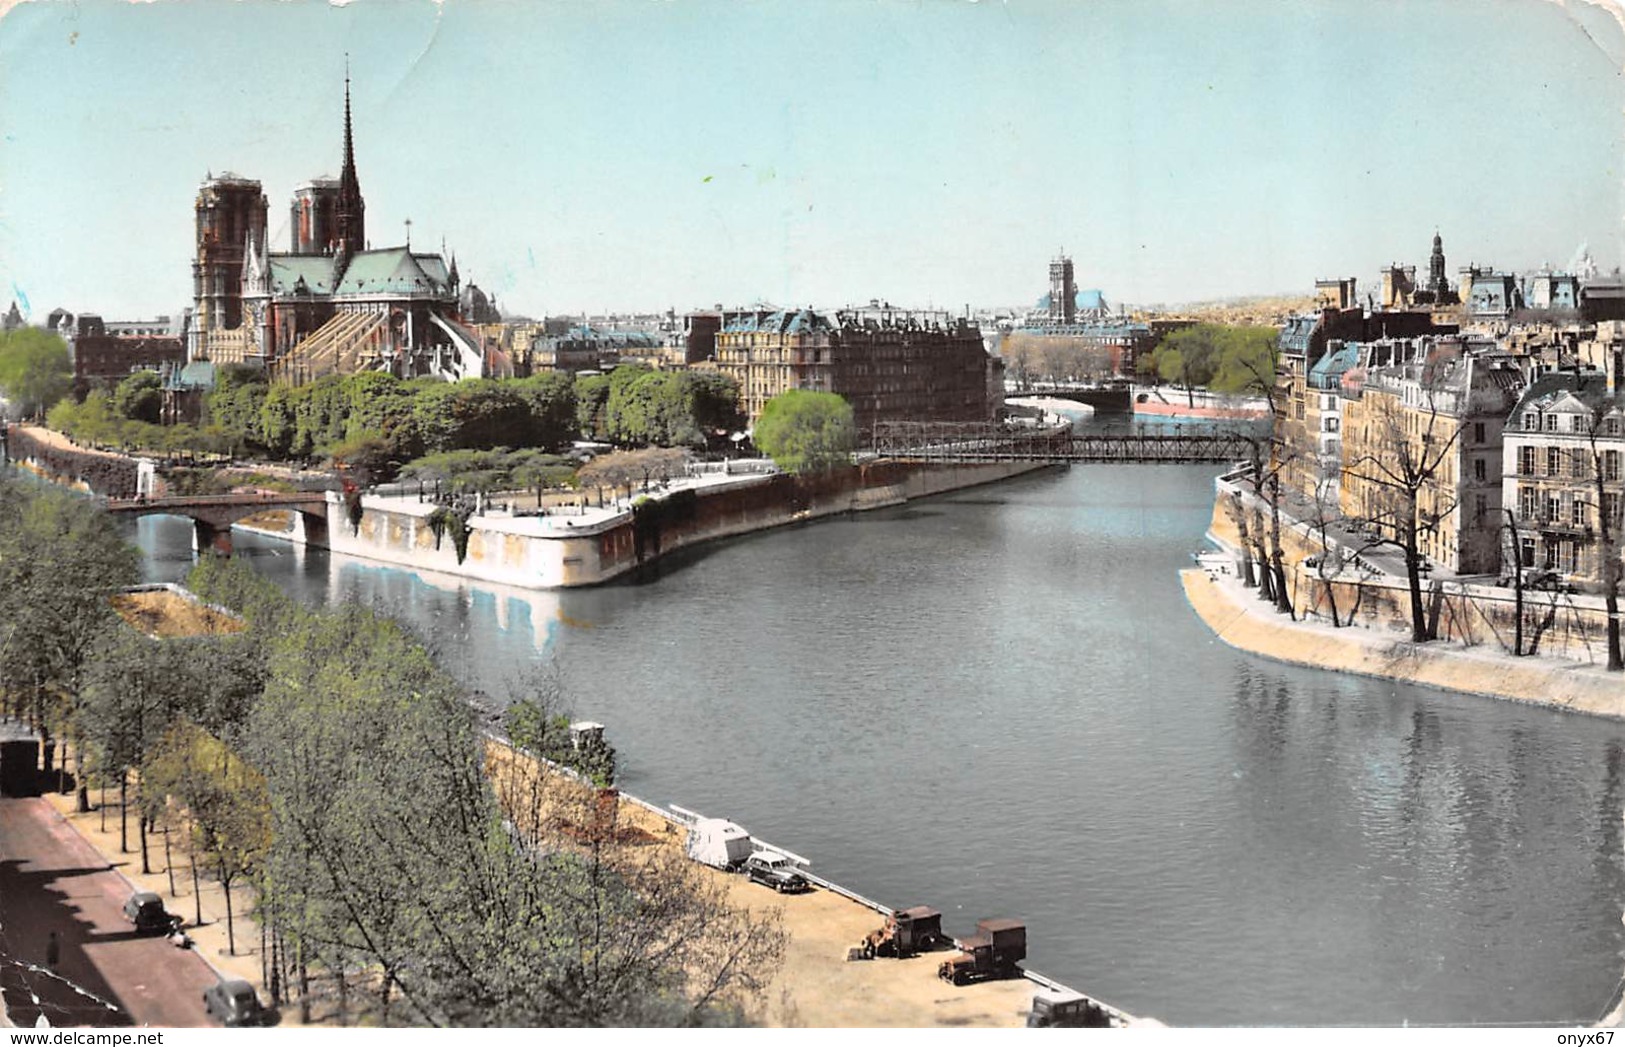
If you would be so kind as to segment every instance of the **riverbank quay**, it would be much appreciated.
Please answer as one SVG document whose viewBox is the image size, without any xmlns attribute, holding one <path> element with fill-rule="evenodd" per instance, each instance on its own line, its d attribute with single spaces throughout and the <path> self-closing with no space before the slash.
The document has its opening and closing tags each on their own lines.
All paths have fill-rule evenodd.
<svg viewBox="0 0 1625 1047">
<path fill-rule="evenodd" d="M 652 847 L 660 859 L 680 861 L 707 883 L 724 891 L 730 906 L 742 911 L 775 914 L 787 936 L 782 965 L 764 991 L 760 1009 L 746 1017 L 767 1026 L 930 1028 L 1024 1028 L 1037 988 L 1067 989 L 1035 971 L 1024 977 L 953 986 L 937 977 L 937 967 L 953 950 L 931 951 L 905 959 L 850 960 L 849 952 L 869 933 L 879 928 L 892 909 L 803 870 L 818 889 L 800 894 L 778 894 L 744 876 L 692 862 L 684 853 L 686 822 L 673 811 L 623 793 L 597 791 L 572 772 L 512 747 L 495 736 L 487 740 L 487 772 L 510 819 L 580 840 L 594 823 L 600 836 L 636 852 Z M 1100 1005 L 1120 1025 L 1136 1021 L 1114 1007 Z M 614 798 L 609 818 L 600 803 L 604 797 Z"/>
<path fill-rule="evenodd" d="M 1277 612 L 1272 604 L 1259 600 L 1255 589 L 1246 589 L 1234 575 L 1192 568 L 1179 573 L 1190 606 L 1224 644 L 1283 663 L 1385 679 L 1625 720 L 1625 679 L 1600 667 L 1552 657 L 1530 656 L 1519 658 L 1485 646 L 1469 648 L 1438 641 L 1418 645 L 1399 633 L 1356 625 L 1336 628 L 1324 620 L 1294 620 Z"/>
<path fill-rule="evenodd" d="M 415 495 L 362 495 L 359 520 L 353 521 L 341 495 L 330 493 L 325 541 L 308 535 L 297 516 L 288 532 L 259 532 L 355 557 L 523 588 L 544 589 L 596 586 L 656 565 L 664 555 L 707 542 L 849 513 L 898 506 L 917 499 L 1004 480 L 1055 466 L 1040 461 L 951 464 L 881 460 L 816 477 L 785 475 L 703 476 L 605 507 L 582 506 L 578 511 L 521 516 L 493 508 L 460 522 L 437 519 L 438 506 Z M 459 543 L 458 527 L 467 528 Z"/>
<path fill-rule="evenodd" d="M 1606 607 L 1601 595 L 1526 588 L 1522 595 L 1521 658 L 1513 654 L 1519 647 L 1520 600 L 1512 587 L 1499 585 L 1494 577 L 1456 575 L 1441 565 L 1429 565 L 1421 579 L 1423 614 L 1437 640 L 1425 645 L 1497 652 L 1505 655 L 1510 666 L 1537 655 L 1585 667 L 1606 664 Z M 1306 519 L 1305 508 L 1283 496 L 1280 513 L 1280 540 L 1288 594 L 1296 618 L 1351 624 L 1396 638 L 1411 635 L 1411 599 L 1402 552 L 1390 544 L 1380 545 L 1343 522 L 1331 520 L 1323 527 Z M 1215 481 L 1216 496 L 1206 537 L 1237 576 L 1243 573 L 1242 519 L 1253 540 L 1270 529 L 1271 507 L 1246 487 L 1221 477 Z M 1625 677 L 1615 676 L 1624 690 Z"/>
<path fill-rule="evenodd" d="M 945 463 L 885 459 L 872 461 L 819 475 L 707 473 L 667 482 L 638 495 L 595 506 L 583 495 L 578 504 L 541 513 L 512 511 L 496 498 L 469 516 L 451 513 L 419 493 L 361 494 L 357 501 L 337 491 L 327 491 L 325 516 L 290 512 L 285 530 L 266 527 L 264 518 L 254 518 L 251 532 L 381 563 L 529 589 L 561 589 L 599 585 L 651 567 L 669 553 L 706 542 L 844 514 L 898 506 L 916 500 L 1056 467 L 1041 461 Z M 79 447 L 59 434 L 36 427 L 8 427 L 12 461 L 56 482 L 101 495 L 164 497 L 154 462 Z"/>
<path fill-rule="evenodd" d="M 944 1027 L 1015 1028 L 1024 1026 L 1035 990 L 1056 984 L 1041 975 L 954 987 L 936 977 L 936 965 L 951 952 L 937 951 L 902 960 L 847 961 L 847 950 L 883 923 L 886 909 L 826 881 L 806 895 L 779 895 L 741 876 L 694 864 L 694 873 L 723 890 L 730 906 L 759 913 L 774 909 L 787 936 L 783 962 L 748 1019 L 772 1027 Z M 217 976 L 242 978 L 253 985 L 263 1001 L 270 1000 L 258 924 L 251 918 L 256 896 L 248 886 L 233 887 L 235 954 L 228 951 L 224 892 L 204 874 L 194 894 L 191 865 L 184 845 L 165 846 L 159 833 L 151 844 L 151 874 L 140 874 L 136 853 L 121 852 L 116 798 L 87 812 L 76 812 L 72 794 L 49 794 L 36 802 L 51 809 L 41 815 L 78 838 L 71 844 L 95 855 L 79 864 L 106 868 L 118 881 L 115 905 L 135 889 L 157 892 L 170 912 L 183 916 L 194 947 L 190 952 L 176 950 L 161 939 L 145 939 L 163 950 L 150 959 L 168 966 L 205 962 Z M 682 861 L 683 828 L 670 813 L 633 797 L 618 796 L 613 820 L 618 833 Z M 559 811 L 597 810 L 596 795 L 561 772 L 547 773 L 552 829 L 582 821 L 579 813 L 560 816 Z M 499 790 L 524 791 L 515 782 L 532 772 L 514 770 L 515 755 L 505 742 L 488 740 L 488 769 Z M 337 997 L 318 976 L 312 1001 L 312 1024 L 337 1024 Z M 297 1002 L 282 1005 L 279 1025 L 299 1026 Z M 362 994 L 351 993 L 352 1020 Z M 202 1021 L 184 1020 L 164 1024 L 197 1026 Z M 1129 1017 L 1109 1007 L 1107 1011 L 1127 1022 Z M 521 754 L 520 765 L 534 762 Z"/>
</svg>

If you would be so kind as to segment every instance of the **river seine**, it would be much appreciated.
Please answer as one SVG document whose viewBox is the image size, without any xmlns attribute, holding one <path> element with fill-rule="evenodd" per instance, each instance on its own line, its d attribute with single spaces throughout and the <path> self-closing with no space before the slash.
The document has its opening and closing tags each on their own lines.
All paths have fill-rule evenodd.
<svg viewBox="0 0 1625 1047">
<path fill-rule="evenodd" d="M 1625 724 L 1496 701 L 1278 666 L 1219 644 L 1186 605 L 1176 574 L 1200 544 L 1211 506 L 1213 467 L 1090 466 L 1056 470 L 907 506 L 715 543 L 667 562 L 655 580 L 563 593 L 508 592 L 312 552 L 238 533 L 236 550 L 302 601 L 356 601 L 412 622 L 467 683 L 498 695 L 519 682 L 524 667 L 556 659 L 579 715 L 607 723 L 627 792 L 738 821 L 757 835 L 811 858 L 816 872 L 892 905 L 936 905 L 950 933 L 965 934 L 984 915 L 1027 920 L 1031 966 L 1130 1011 L 1176 1024 L 1491 1024 L 1591 1022 L 1603 1012 L 1623 969 Z M 167 517 L 133 524 L 153 579 L 180 579 L 191 562 L 188 525 Z"/>
</svg>

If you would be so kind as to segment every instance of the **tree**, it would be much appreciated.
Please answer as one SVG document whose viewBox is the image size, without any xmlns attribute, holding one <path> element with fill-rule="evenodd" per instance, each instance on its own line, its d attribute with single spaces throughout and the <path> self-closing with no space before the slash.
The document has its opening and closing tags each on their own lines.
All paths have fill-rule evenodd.
<svg viewBox="0 0 1625 1047">
<path fill-rule="evenodd" d="M 552 450 L 564 449 L 580 432 L 577 416 L 577 403 L 574 380 L 569 373 L 549 371 L 512 381 L 511 387 L 526 404 L 530 413 L 530 426 L 526 445 Z"/>
<path fill-rule="evenodd" d="M 1261 373 L 1275 374 L 1278 334 L 1273 328 L 1223 325 L 1204 323 L 1179 329 L 1167 335 L 1146 358 L 1142 356 L 1136 367 L 1143 373 L 1154 373 L 1163 380 L 1186 387 L 1188 399 L 1193 402 L 1193 389 L 1199 386 L 1226 393 L 1256 392 L 1256 376 Z"/>
<path fill-rule="evenodd" d="M 158 796 L 171 798 L 184 808 L 187 823 L 195 841 L 192 849 L 194 868 L 201 858 L 213 866 L 225 896 L 228 952 L 235 956 L 232 884 L 257 868 L 270 844 L 270 808 L 265 779 L 228 746 L 182 716 L 155 742 L 143 768 L 143 788 Z"/>
<path fill-rule="evenodd" d="M 141 370 L 124 379 L 115 388 L 111 398 L 111 405 L 114 411 L 124 419 L 143 422 L 155 425 L 159 423 L 162 409 L 162 381 L 157 371 Z"/>
<path fill-rule="evenodd" d="M 54 733 L 62 727 L 74 732 L 83 673 L 93 660 L 93 647 L 119 624 L 107 596 L 136 579 L 138 563 L 135 550 L 123 542 L 106 513 L 87 512 L 81 500 L 58 490 L 36 488 L 0 476 L 0 682 L 43 735 L 47 769 L 55 752 Z"/>
<path fill-rule="evenodd" d="M 848 464 L 857 440 L 852 408 L 845 399 L 833 393 L 798 390 L 789 390 L 769 400 L 755 425 L 753 439 L 757 446 L 771 457 L 779 467 L 787 472 L 799 474 L 820 472 Z"/>
<path fill-rule="evenodd" d="M 1592 397 L 1588 414 L 1584 416 L 1585 442 L 1583 446 L 1565 448 L 1569 475 L 1582 479 L 1589 489 L 1589 505 L 1577 499 L 1577 512 L 1587 517 L 1594 512 L 1596 520 L 1597 573 L 1606 608 L 1607 671 L 1625 671 L 1625 659 L 1622 655 L 1619 600 L 1622 574 L 1620 535 L 1623 526 L 1620 481 L 1625 478 L 1625 454 L 1617 437 L 1621 419 L 1620 404 L 1614 396 Z"/>
<path fill-rule="evenodd" d="M 330 448 L 329 453 L 332 467 L 361 487 L 393 481 L 402 467 L 394 443 L 379 433 L 363 432 Z"/>
<path fill-rule="evenodd" d="M 98 646 L 81 696 L 86 738 L 98 754 L 98 765 L 116 774 L 120 793 L 120 851 L 128 851 L 129 774 L 140 767 L 148 751 L 168 728 L 172 717 L 161 692 L 163 677 L 154 642 L 123 626 L 112 631 Z M 142 872 L 149 872 L 144 815 L 138 822 L 142 855 Z"/>
<path fill-rule="evenodd" d="M 1294 455 L 1275 434 L 1281 417 L 1278 407 L 1279 390 L 1274 364 L 1274 356 L 1241 359 L 1236 366 L 1247 376 L 1245 382 L 1237 382 L 1241 390 L 1262 396 L 1266 402 L 1270 419 L 1269 436 L 1247 438 L 1249 457 L 1246 474 L 1255 495 L 1268 505 L 1270 517 L 1267 533 L 1260 515 L 1255 514 L 1251 527 L 1238 518 L 1238 528 L 1243 540 L 1252 539 L 1263 573 L 1260 580 L 1260 596 L 1274 603 L 1279 612 L 1292 615 L 1293 607 L 1286 583 L 1283 549 L 1281 543 L 1281 475 L 1294 461 Z M 1270 544 L 1266 553 L 1264 544 L 1266 533 Z M 1235 507 L 1238 513 L 1241 507 L 1238 498 Z M 1249 562 L 1248 571 L 1250 585 L 1251 566 Z"/>
<path fill-rule="evenodd" d="M 646 487 L 651 480 L 662 480 L 678 475 L 687 459 L 687 452 L 674 448 L 649 448 L 638 451 L 618 451 L 596 457 L 577 471 L 577 482 L 583 487 L 607 487 L 613 490 L 624 487 L 629 497 L 640 483 Z"/>
<path fill-rule="evenodd" d="M 38 417 L 64 397 L 72 386 L 73 372 L 67 345 L 60 337 L 37 328 L 26 327 L 0 334 L 0 390 L 25 416 Z"/>
<path fill-rule="evenodd" d="M 596 374 L 578 376 L 574 383 L 576 406 L 577 428 L 583 438 L 595 440 L 608 440 L 609 436 L 606 417 L 611 390 L 609 375 Z"/>
<path fill-rule="evenodd" d="M 1443 483 L 1446 464 L 1455 456 L 1463 424 L 1453 413 L 1462 401 L 1445 383 L 1445 368 L 1436 364 L 1425 368 L 1415 390 L 1421 403 L 1407 407 L 1397 391 L 1375 389 L 1369 383 L 1363 394 L 1367 419 L 1368 447 L 1345 466 L 1344 479 L 1365 486 L 1365 496 L 1359 520 L 1378 534 L 1373 544 L 1390 544 L 1401 551 L 1405 561 L 1413 642 L 1421 643 L 1437 638 L 1426 614 L 1421 591 L 1422 539 L 1437 530 L 1439 522 L 1456 508 L 1457 493 L 1453 484 Z"/>
<path fill-rule="evenodd" d="M 691 419 L 710 445 L 726 442 L 728 435 L 745 427 L 745 419 L 740 407 L 739 383 L 730 376 L 715 372 L 689 370 L 681 373 Z"/>
</svg>

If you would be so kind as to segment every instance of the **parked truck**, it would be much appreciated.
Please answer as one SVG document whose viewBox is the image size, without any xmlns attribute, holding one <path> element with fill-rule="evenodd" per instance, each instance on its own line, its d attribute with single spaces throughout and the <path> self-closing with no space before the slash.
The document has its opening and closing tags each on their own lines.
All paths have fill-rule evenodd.
<svg viewBox="0 0 1625 1047">
<path fill-rule="evenodd" d="M 906 958 L 947 943 L 948 939 L 942 932 L 940 911 L 924 906 L 919 906 L 893 912 L 881 928 L 868 934 L 860 944 L 864 957 L 888 956 Z"/>
<path fill-rule="evenodd" d="M 1026 957 L 1026 935 L 1024 922 L 1011 919 L 983 919 L 978 922 L 975 936 L 956 941 L 961 953 L 940 963 L 938 970 L 939 977 L 956 985 L 963 985 L 971 982 L 1019 976 L 1019 963 Z"/>
</svg>

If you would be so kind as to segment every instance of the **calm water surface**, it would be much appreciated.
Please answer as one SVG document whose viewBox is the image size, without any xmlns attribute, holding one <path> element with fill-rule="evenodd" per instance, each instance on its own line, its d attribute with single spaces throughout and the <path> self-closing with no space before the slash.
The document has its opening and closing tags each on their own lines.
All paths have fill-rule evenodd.
<svg viewBox="0 0 1625 1047">
<path fill-rule="evenodd" d="M 1206 530 L 1214 467 L 1086 467 L 1054 471 L 894 509 L 716 543 L 667 562 L 657 580 L 565 593 L 505 592 L 237 535 L 237 550 L 302 600 L 355 600 L 413 622 L 469 684 L 500 694 L 533 662 L 557 659 L 579 714 L 608 723 L 629 792 L 723 816 L 812 859 L 818 872 L 890 904 L 939 906 L 951 933 L 967 933 L 982 915 L 1025 918 L 1032 966 L 1132 1011 L 1177 1024 L 1553 1023 L 1595 1020 L 1622 975 L 1624 724 L 1275 665 L 1218 644 L 1185 603 L 1176 575 Z M 190 566 L 189 529 L 174 519 L 148 519 L 135 526 L 152 578 L 177 579 Z"/>
</svg>

